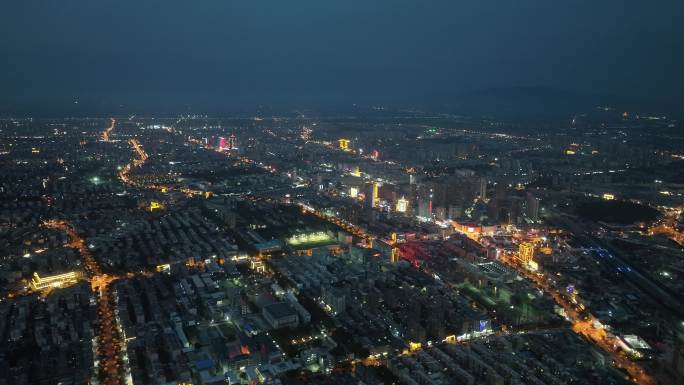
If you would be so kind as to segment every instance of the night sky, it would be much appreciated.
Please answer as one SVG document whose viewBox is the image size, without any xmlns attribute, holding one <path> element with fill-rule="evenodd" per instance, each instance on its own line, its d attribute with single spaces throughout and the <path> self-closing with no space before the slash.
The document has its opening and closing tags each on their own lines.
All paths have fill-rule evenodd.
<svg viewBox="0 0 684 385">
<path fill-rule="evenodd" d="M 597 1 L 455 0 L 355 0 L 333 1 L 286 0 L 112 1 L 39 1 L 3 1 L 0 5 L 0 112 L 53 110 L 78 103 L 84 108 L 175 111 L 230 110 L 262 104 L 287 107 L 366 103 L 424 104 L 445 102 L 453 95 L 490 88 L 541 86 L 581 92 L 626 96 L 634 100 L 662 101 L 672 108 L 684 104 L 684 1 L 604 0 Z"/>
</svg>

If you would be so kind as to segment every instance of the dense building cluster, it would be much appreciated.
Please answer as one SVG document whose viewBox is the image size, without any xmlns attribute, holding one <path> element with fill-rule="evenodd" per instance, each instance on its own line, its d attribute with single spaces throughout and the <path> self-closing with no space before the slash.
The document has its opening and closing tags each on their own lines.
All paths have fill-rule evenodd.
<svg viewBox="0 0 684 385">
<path fill-rule="evenodd" d="M 619 383 L 676 384 L 684 378 L 682 276 L 682 143 L 672 132 L 677 122 L 587 112 L 556 131 L 538 131 L 539 127 L 467 117 L 434 116 L 416 112 L 372 110 L 353 116 L 294 116 L 213 118 L 194 114 L 173 118 L 119 117 L 103 119 L 3 119 L 0 127 L 0 384 L 406 384 L 506 384 Z"/>
</svg>

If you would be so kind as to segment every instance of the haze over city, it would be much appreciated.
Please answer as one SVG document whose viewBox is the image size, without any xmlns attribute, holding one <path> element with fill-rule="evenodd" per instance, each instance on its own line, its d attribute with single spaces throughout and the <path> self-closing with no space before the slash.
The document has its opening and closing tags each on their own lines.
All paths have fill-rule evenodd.
<svg viewBox="0 0 684 385">
<path fill-rule="evenodd" d="M 222 112 L 266 106 L 278 108 L 331 107 L 354 104 L 391 104 L 399 106 L 453 107 L 453 98 L 493 88 L 542 87 L 593 96 L 600 95 L 626 103 L 642 102 L 671 111 L 682 106 L 684 51 L 682 44 L 684 5 L 678 1 L 662 1 L 657 6 L 643 1 L 608 0 L 599 2 L 497 1 L 470 2 L 439 0 L 425 4 L 414 1 L 209 1 L 198 3 L 175 1 L 118 2 L 105 6 L 83 0 L 51 2 L 38 6 L 33 2 L 10 2 L 2 5 L 1 48 L 4 59 L 0 65 L 0 112 L 44 110 L 51 113 L 103 113 L 119 107 L 123 112 Z"/>
<path fill-rule="evenodd" d="M 537 385 L 542 384 L 663 385 L 684 383 L 684 137 L 682 126 L 684 72 L 684 3 L 677 1 L 432 1 L 119 1 L 106 4 L 76 0 L 6 2 L 0 5 L 0 325 L 0 385 L 308 385 Z"/>
</svg>

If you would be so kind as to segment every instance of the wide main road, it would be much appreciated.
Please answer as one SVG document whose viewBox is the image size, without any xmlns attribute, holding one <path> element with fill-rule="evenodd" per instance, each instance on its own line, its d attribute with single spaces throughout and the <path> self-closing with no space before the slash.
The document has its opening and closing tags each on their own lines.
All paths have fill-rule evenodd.
<svg viewBox="0 0 684 385">
<path fill-rule="evenodd" d="M 52 220 L 44 223 L 45 227 L 63 231 L 69 236 L 69 247 L 78 250 L 82 258 L 87 275 L 97 299 L 96 346 L 96 355 L 97 379 L 104 385 L 122 385 L 125 371 L 123 359 L 122 344 L 119 327 L 115 313 L 115 301 L 114 296 L 110 289 L 110 284 L 119 278 L 103 274 L 99 265 L 88 248 L 84 240 L 68 222 L 60 220 Z"/>
<path fill-rule="evenodd" d="M 110 121 L 110 126 L 107 127 L 103 132 L 101 136 L 101 140 L 105 142 L 109 142 L 110 140 L 110 135 L 115 126 L 116 122 L 115 118 L 111 118 Z"/>
<path fill-rule="evenodd" d="M 615 350 L 614 346 L 616 341 L 614 337 L 609 337 L 605 329 L 597 326 L 598 320 L 591 314 L 582 314 L 575 303 L 568 299 L 563 292 L 562 288 L 555 287 L 550 281 L 544 273 L 532 272 L 523 267 L 516 261 L 511 258 L 505 256 L 500 260 L 507 265 L 515 269 L 518 274 L 533 282 L 538 289 L 542 290 L 552 297 L 558 306 L 562 308 L 572 325 L 572 331 L 585 337 L 611 357 L 614 365 L 627 371 L 632 379 L 639 384 L 649 385 L 654 383 L 654 379 L 644 371 L 640 365 L 632 361 L 626 356 Z"/>
</svg>

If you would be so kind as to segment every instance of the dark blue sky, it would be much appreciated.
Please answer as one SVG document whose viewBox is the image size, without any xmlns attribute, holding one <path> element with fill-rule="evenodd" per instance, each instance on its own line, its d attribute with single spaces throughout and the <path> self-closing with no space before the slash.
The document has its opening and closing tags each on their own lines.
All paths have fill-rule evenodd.
<svg viewBox="0 0 684 385">
<path fill-rule="evenodd" d="M 493 87 L 544 86 L 648 100 L 667 100 L 673 107 L 684 103 L 684 1 L 604 0 L 471 0 L 343 0 L 287 0 L 109 1 L 24 1 L 3 1 L 0 5 L 0 111 L 26 110 L 68 105 L 78 98 L 80 104 L 104 109 L 122 105 L 131 110 L 183 110 L 231 110 L 263 104 L 279 106 L 308 106 L 362 103 L 428 104 L 447 101 L 451 95 Z"/>
</svg>

